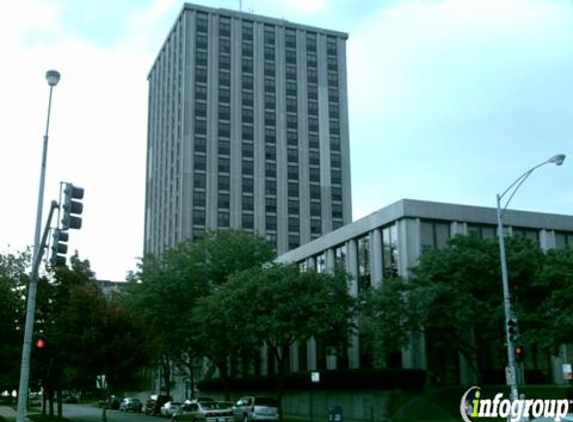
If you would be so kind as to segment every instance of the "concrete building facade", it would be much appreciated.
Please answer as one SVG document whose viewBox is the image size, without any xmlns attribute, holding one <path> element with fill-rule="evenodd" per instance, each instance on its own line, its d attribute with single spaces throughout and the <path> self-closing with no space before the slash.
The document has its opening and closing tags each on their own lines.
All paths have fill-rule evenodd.
<svg viewBox="0 0 573 422">
<path fill-rule="evenodd" d="M 409 269 L 415 266 L 422 251 L 429 248 L 440 248 L 445 246 L 449 238 L 457 234 L 472 234 L 481 238 L 497 239 L 496 209 L 404 199 L 381 209 L 361 219 L 327 234 L 316 240 L 279 256 L 278 261 L 283 263 L 296 262 L 303 268 L 310 268 L 320 272 L 333 270 L 337 263 L 342 264 L 352 277 L 351 292 L 355 296 L 366 289 L 382 285 L 385 278 L 397 275 L 408 277 Z M 507 210 L 505 216 L 506 229 L 510 236 L 521 236 L 535 241 L 545 250 L 573 245 L 573 216 Z M 426 369 L 431 373 L 440 375 L 442 380 L 455 383 L 472 381 L 472 376 L 462 356 L 448 356 L 443 359 L 436 359 L 437 350 L 432 350 L 431 340 L 418 337 L 412 339 L 410 346 L 398 356 L 393 356 L 391 365 L 406 368 Z M 330 356 L 312 341 L 296 348 L 304 350 L 304 366 L 301 367 L 300 350 L 293 350 L 291 354 L 291 370 L 302 370 L 331 369 L 342 367 L 359 368 L 367 365 L 358 334 L 353 340 L 347 356 L 342 357 Z M 563 382 L 561 375 L 561 363 L 569 361 L 564 351 L 562 358 L 540 358 L 538 362 L 528 363 L 542 370 L 555 382 Z"/>
<path fill-rule="evenodd" d="M 281 254 L 350 222 L 352 213 L 351 205 L 345 33 L 307 26 L 242 12 L 185 4 L 148 74 L 149 96 L 144 250 L 157 254 L 184 239 L 199 236 L 207 229 L 238 228 L 263 235 Z"/>
</svg>

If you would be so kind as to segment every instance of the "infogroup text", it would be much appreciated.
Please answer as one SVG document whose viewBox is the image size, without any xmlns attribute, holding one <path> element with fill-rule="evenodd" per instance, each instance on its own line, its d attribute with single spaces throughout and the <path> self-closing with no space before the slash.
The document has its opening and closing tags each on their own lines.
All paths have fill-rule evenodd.
<svg viewBox="0 0 573 422">
<path fill-rule="evenodd" d="M 503 398 L 504 393 L 497 393 L 493 399 L 481 398 L 481 390 L 477 385 L 467 390 L 463 395 L 460 402 L 460 412 L 462 419 L 466 422 L 471 422 L 481 418 L 509 418 L 513 422 L 517 422 L 523 420 L 528 420 L 529 417 L 537 418 L 542 417 L 552 418 L 557 422 L 567 415 L 569 408 L 569 400 L 565 399 L 521 399 L 512 400 L 508 398 Z"/>
</svg>

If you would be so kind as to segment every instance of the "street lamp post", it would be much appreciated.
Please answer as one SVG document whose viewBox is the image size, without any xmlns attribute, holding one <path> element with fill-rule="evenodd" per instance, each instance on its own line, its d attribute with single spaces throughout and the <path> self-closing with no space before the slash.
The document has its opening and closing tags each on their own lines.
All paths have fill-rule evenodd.
<svg viewBox="0 0 573 422">
<path fill-rule="evenodd" d="M 60 80 L 60 73 L 54 70 L 49 70 L 46 74 L 46 79 L 50 87 L 48 107 L 45 134 L 43 138 L 43 149 L 41 166 L 35 234 L 31 277 L 29 282 L 26 314 L 19 385 L 18 400 L 17 422 L 24 422 L 25 418 L 28 395 L 30 364 L 31 347 L 33 334 L 33 330 L 39 266 L 41 257 L 41 250 L 43 246 L 40 237 L 41 229 L 45 179 L 47 155 L 49 126 L 50 120 L 51 104 L 53 89 Z"/>
<path fill-rule="evenodd" d="M 508 279 L 508 274 L 505 250 L 504 232 L 503 225 L 503 218 L 510 201 L 523 183 L 530 175 L 536 169 L 546 164 L 553 163 L 559 166 L 563 164 L 566 155 L 558 154 L 528 170 L 517 179 L 501 194 L 496 194 L 497 206 L 497 227 L 500 251 L 500 260 L 503 289 L 503 296 L 505 316 L 505 327 L 508 361 L 508 365 L 506 369 L 507 379 L 507 383 L 510 387 L 511 391 L 511 396 L 513 400 L 518 398 L 516 375 L 515 346 L 511 338 L 511 334 L 509 330 L 509 322 L 514 319 L 511 302 Z M 503 197 L 510 192 L 511 192 L 503 207 L 501 203 Z"/>
</svg>

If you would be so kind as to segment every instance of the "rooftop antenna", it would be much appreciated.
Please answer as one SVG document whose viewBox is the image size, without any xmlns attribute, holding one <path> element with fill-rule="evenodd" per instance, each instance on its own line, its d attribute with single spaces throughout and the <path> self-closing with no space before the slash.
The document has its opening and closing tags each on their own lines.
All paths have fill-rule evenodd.
<svg viewBox="0 0 573 422">
<path fill-rule="evenodd" d="M 242 0 L 239 0 L 239 9 L 242 13 Z"/>
</svg>

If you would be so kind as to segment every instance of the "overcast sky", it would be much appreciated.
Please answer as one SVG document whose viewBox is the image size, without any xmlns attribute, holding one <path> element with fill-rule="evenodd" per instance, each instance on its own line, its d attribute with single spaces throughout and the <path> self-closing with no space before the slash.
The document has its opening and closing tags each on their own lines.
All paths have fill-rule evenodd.
<svg viewBox="0 0 573 422">
<path fill-rule="evenodd" d="M 242 10 L 349 33 L 347 48 L 353 205 L 354 220 L 402 198 L 406 198 L 495 207 L 495 196 L 531 167 L 557 153 L 571 155 L 562 167 L 546 166 L 537 170 L 512 200 L 511 208 L 573 215 L 573 0 L 242 0 Z M 70 248 L 89 260 L 99 279 L 123 280 L 142 254 L 146 150 L 147 74 L 183 3 L 171 0 L 0 0 L 0 192 L 2 199 L 0 226 L 0 252 L 18 251 L 33 243 L 43 134 L 45 129 L 49 89 L 44 76 L 48 69 L 56 69 L 63 75 L 53 97 L 45 202 L 58 198 L 59 181 L 69 181 L 85 188 L 83 228 L 70 234 Z M 197 4 L 239 10 L 239 0 L 196 1 Z"/>
</svg>

